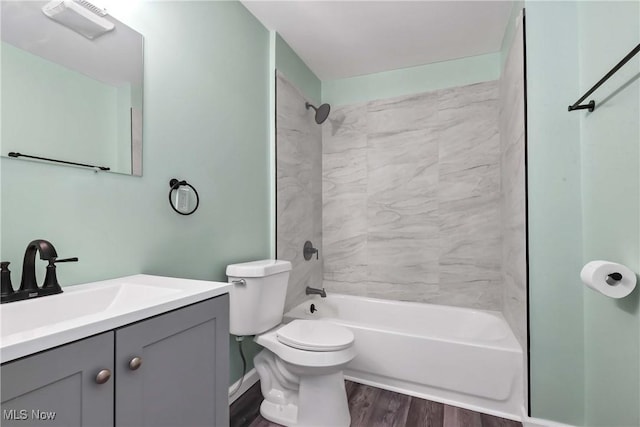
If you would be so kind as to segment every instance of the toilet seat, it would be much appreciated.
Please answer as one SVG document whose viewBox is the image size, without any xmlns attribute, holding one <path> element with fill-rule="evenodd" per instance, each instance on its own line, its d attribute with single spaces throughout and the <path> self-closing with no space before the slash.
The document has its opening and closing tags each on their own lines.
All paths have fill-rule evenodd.
<svg viewBox="0 0 640 427">
<path fill-rule="evenodd" d="M 298 349 L 286 344 L 282 343 L 278 337 L 278 330 L 288 325 L 281 325 L 263 333 L 255 336 L 254 341 L 258 344 L 274 353 L 283 360 L 288 363 L 302 367 L 313 368 L 331 368 L 346 364 L 354 358 L 356 353 L 354 344 L 340 350 L 334 351 L 313 351 Z M 313 320 L 315 323 L 319 320 Z"/>
<path fill-rule="evenodd" d="M 354 341 L 354 335 L 350 330 L 344 327 L 320 320 L 307 320 L 297 319 L 282 327 L 277 330 L 277 337 L 278 341 L 290 347 L 302 350 L 321 352 L 339 351 L 350 347 Z"/>
</svg>

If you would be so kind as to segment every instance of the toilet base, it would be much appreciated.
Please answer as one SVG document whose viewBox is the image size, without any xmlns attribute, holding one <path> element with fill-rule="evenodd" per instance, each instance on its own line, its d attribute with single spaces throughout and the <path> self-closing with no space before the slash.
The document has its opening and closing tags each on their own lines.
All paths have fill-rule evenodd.
<svg viewBox="0 0 640 427">
<path fill-rule="evenodd" d="M 351 419 L 349 411 L 344 379 L 343 372 L 339 372 L 331 374 L 315 376 L 301 376 L 300 381 L 298 412 L 298 426 L 311 426 L 324 427 L 329 426 L 342 427 L 340 426 L 349 427 Z"/>
<path fill-rule="evenodd" d="M 279 424 L 287 426 L 297 426 L 297 406 L 290 404 L 286 405 L 274 403 L 264 399 L 260 406 L 260 415 L 267 420 Z"/>
<path fill-rule="evenodd" d="M 277 359 L 276 355 L 266 349 L 257 355 L 254 362 L 261 381 L 262 393 L 265 398 L 260 407 L 260 414 L 269 421 L 287 426 L 308 427 L 316 426 L 321 427 L 348 427 L 351 421 L 342 369 L 333 373 L 318 375 L 294 375 L 288 367 L 287 363 Z M 298 372 L 303 372 L 304 368 L 296 366 L 291 368 Z"/>
</svg>

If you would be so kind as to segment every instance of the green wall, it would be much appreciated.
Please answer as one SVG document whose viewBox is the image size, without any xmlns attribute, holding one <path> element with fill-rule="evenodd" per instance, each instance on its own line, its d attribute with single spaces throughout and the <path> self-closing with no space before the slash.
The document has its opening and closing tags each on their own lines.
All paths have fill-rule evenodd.
<svg viewBox="0 0 640 427">
<path fill-rule="evenodd" d="M 527 109 L 528 131 L 528 209 L 529 245 L 530 375 L 530 408 L 532 416 L 577 425 L 584 425 L 584 371 L 583 286 L 578 275 L 582 265 L 582 230 L 580 142 L 580 119 L 578 113 L 567 113 L 567 106 L 577 98 L 580 93 L 578 59 L 577 3 L 573 2 L 550 2 L 532 1 L 526 3 Z"/>
<path fill-rule="evenodd" d="M 638 172 L 640 164 L 640 55 L 629 63 L 592 95 L 598 106 L 593 113 L 584 112 L 576 113 L 581 119 L 583 238 L 583 262 L 598 259 L 610 260 L 624 264 L 636 272 L 640 272 L 640 177 Z M 640 426 L 640 322 L 638 289 L 620 301 L 609 298 L 585 288 L 584 299 L 586 426 Z M 580 43 L 580 92 L 587 90 L 640 42 L 640 2 L 625 2 L 600 1 L 578 3 L 578 31 Z"/>
<path fill-rule="evenodd" d="M 316 104 L 320 103 L 322 95 L 322 83 L 318 78 L 307 66 L 303 61 L 277 33 L 275 33 L 275 61 L 276 69 L 281 72 L 309 99 Z"/>
<path fill-rule="evenodd" d="M 268 79 L 269 33 L 239 2 L 165 2 L 130 3 L 126 16 L 114 14 L 145 36 L 145 53 L 143 177 L 133 177 L 1 158 L 1 259 L 12 262 L 13 280 L 19 282 L 23 252 L 28 242 L 37 238 L 50 239 L 62 257 L 78 255 L 80 262 L 59 267 L 58 276 L 63 286 L 141 273 L 210 280 L 226 281 L 225 266 L 230 263 L 269 257 L 271 246 L 269 235 L 269 190 L 268 115 L 269 83 Z M 201 199 L 200 209 L 192 216 L 181 216 L 172 211 L 167 200 L 170 178 L 187 179 L 197 188 Z M 232 382 L 240 376 L 237 349 L 232 342 Z M 258 347 L 247 345 L 250 360 Z"/>
<path fill-rule="evenodd" d="M 625 264 L 635 271 L 640 271 L 640 148 L 640 58 L 636 58 L 592 95 L 598 106 L 594 112 L 567 112 L 567 106 L 576 100 L 640 41 L 640 2 L 591 2 L 548 2 L 526 1 L 527 38 L 530 291 L 531 410 L 533 416 L 577 425 L 619 427 L 640 425 L 640 322 L 638 289 L 625 299 L 613 300 L 588 289 L 578 279 L 582 266 L 590 260 L 605 259 Z"/>
<path fill-rule="evenodd" d="M 334 106 L 346 105 L 430 91 L 445 88 L 495 80 L 500 76 L 501 53 L 488 54 L 384 72 L 342 79 L 326 81 L 322 81 L 322 102 L 329 103 Z"/>
</svg>

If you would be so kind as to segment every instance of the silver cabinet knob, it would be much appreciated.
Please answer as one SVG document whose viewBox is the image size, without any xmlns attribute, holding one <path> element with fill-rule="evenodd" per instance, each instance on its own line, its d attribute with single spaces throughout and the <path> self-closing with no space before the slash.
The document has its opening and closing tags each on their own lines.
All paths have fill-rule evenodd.
<svg viewBox="0 0 640 427">
<path fill-rule="evenodd" d="M 103 384 L 107 382 L 110 379 L 111 375 L 111 371 L 108 369 L 103 369 L 97 374 L 95 380 L 97 384 Z"/>
<path fill-rule="evenodd" d="M 129 365 L 130 370 L 137 370 L 142 364 L 142 358 L 137 356 L 130 360 Z"/>
</svg>

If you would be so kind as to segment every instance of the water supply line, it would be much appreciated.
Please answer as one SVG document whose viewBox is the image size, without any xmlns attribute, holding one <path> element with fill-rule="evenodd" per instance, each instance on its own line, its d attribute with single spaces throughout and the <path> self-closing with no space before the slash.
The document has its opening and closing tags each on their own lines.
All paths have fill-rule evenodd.
<svg viewBox="0 0 640 427">
<path fill-rule="evenodd" d="M 229 392 L 229 397 L 233 396 L 241 389 L 244 378 L 246 374 L 246 366 L 247 368 L 246 359 L 243 350 L 242 343 L 245 337 L 243 336 L 236 336 L 235 338 L 238 345 L 239 353 L 241 357 L 243 365 L 242 374 L 236 387 L 235 390 Z"/>
</svg>

